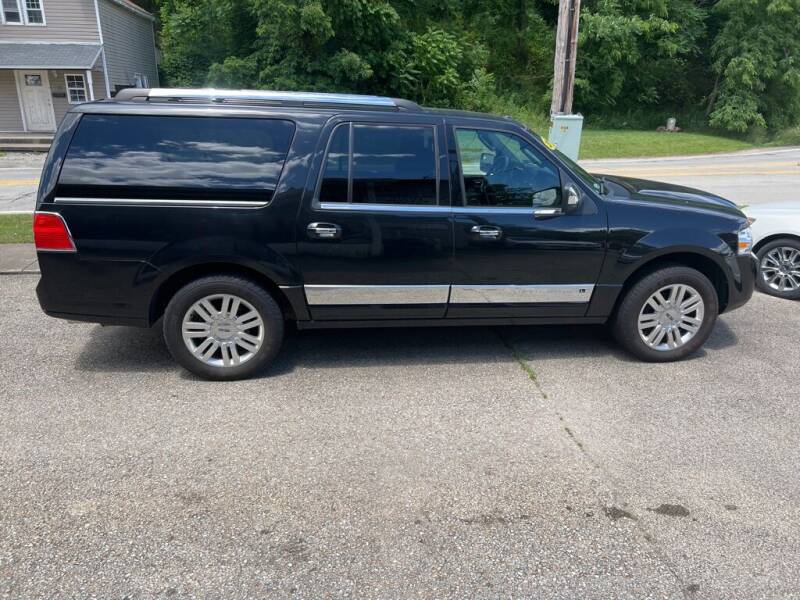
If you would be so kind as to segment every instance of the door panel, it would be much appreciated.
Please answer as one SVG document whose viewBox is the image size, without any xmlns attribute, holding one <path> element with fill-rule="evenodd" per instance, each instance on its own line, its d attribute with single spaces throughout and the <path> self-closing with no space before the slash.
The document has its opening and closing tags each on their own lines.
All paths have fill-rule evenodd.
<svg viewBox="0 0 800 600">
<path fill-rule="evenodd" d="M 584 193 L 584 205 L 573 213 L 562 214 L 561 172 L 531 141 L 521 140 L 532 147 L 541 163 L 531 165 L 516 165 L 526 157 L 514 146 L 506 157 L 502 147 L 490 152 L 493 141 L 483 136 L 486 143 L 464 136 L 456 143 L 457 130 L 450 130 L 450 138 L 459 148 L 460 163 L 466 171 L 465 187 L 461 197 L 462 206 L 454 207 L 454 233 L 455 255 L 451 296 L 447 316 L 451 318 L 468 317 L 525 317 L 584 316 L 605 256 L 606 220 L 601 206 Z M 533 208 L 543 208 L 553 213 L 545 218 L 536 218 Z M 501 131 L 505 135 L 520 135 L 513 131 Z M 545 174 L 536 170 L 543 167 L 549 169 Z M 464 153 L 465 140 L 469 146 Z"/>
<path fill-rule="evenodd" d="M 326 128 L 322 138 L 330 141 L 317 158 L 312 191 L 306 194 L 297 222 L 298 256 L 311 316 L 316 320 L 415 318 L 444 317 L 448 299 L 453 249 L 453 232 L 450 218 L 448 165 L 442 143 L 444 131 L 441 120 L 419 115 L 399 120 L 390 127 L 381 122 L 379 115 L 373 120 L 359 118 L 354 124 L 344 118 Z"/>
<path fill-rule="evenodd" d="M 55 131 L 55 120 L 52 99 L 47 71 L 24 70 L 16 72 L 19 91 L 27 130 L 32 131 Z"/>
<path fill-rule="evenodd" d="M 303 227 L 299 228 L 298 251 L 311 315 L 315 319 L 426 317 L 443 317 L 445 311 L 452 253 L 452 229 L 449 219 L 449 210 L 409 212 L 404 210 L 390 211 L 377 207 L 363 207 L 359 210 L 343 210 L 323 204 L 318 208 L 309 208 L 300 215 L 300 224 L 323 219 L 341 228 L 341 238 L 332 240 L 310 238 Z"/>
</svg>

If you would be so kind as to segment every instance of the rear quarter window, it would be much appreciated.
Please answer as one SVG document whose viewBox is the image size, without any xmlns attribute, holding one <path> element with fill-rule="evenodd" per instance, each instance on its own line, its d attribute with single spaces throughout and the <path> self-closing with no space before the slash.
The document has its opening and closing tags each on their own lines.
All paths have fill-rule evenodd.
<svg viewBox="0 0 800 600">
<path fill-rule="evenodd" d="M 269 202 L 276 188 L 295 130 L 295 125 L 291 121 L 272 119 L 121 115 L 88 115 L 83 116 L 70 145 L 59 180 L 55 195 L 70 198 L 134 199 L 155 200 L 251 200 L 255 202 Z"/>
</svg>

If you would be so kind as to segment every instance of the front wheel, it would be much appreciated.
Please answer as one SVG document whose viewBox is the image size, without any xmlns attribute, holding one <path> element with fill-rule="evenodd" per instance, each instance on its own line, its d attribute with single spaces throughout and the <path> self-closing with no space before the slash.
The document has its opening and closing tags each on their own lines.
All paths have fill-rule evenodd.
<svg viewBox="0 0 800 600">
<path fill-rule="evenodd" d="M 163 328 L 166 344 L 176 361 L 190 371 L 206 379 L 217 380 L 232 380 L 250 377 L 266 367 L 276 356 L 283 340 L 284 322 L 280 308 L 272 297 L 263 288 L 248 280 L 231 276 L 212 276 L 196 280 L 179 290 L 169 303 L 165 312 Z"/>
<path fill-rule="evenodd" d="M 710 335 L 718 314 L 718 299 L 714 287 L 705 275 L 689 267 L 675 266 L 661 269 L 646 276 L 633 285 L 622 300 L 614 320 L 613 331 L 616 338 L 623 347 L 640 359 L 651 362 L 665 362 L 679 360 L 693 353 L 703 345 Z"/>
<path fill-rule="evenodd" d="M 795 300 L 800 299 L 800 241 L 788 238 L 775 240 L 763 246 L 757 253 L 759 268 L 757 283 L 758 288 L 765 293 L 782 298 Z"/>
</svg>

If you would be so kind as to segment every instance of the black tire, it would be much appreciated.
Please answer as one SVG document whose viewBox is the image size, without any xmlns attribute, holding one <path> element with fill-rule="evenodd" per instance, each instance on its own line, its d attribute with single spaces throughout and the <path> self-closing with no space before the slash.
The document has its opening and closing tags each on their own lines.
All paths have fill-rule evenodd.
<svg viewBox="0 0 800 600">
<path fill-rule="evenodd" d="M 800 251 L 800 241 L 790 238 L 784 238 L 771 241 L 759 249 L 756 255 L 758 260 L 758 275 L 756 280 L 756 284 L 759 290 L 767 294 L 784 299 L 796 300 L 800 299 L 800 288 L 793 291 L 789 290 L 779 290 L 770 286 L 765 279 L 762 270 L 762 264 L 769 253 L 779 248 L 785 248 Z"/>
<path fill-rule="evenodd" d="M 707 340 L 713 329 L 719 310 L 719 305 L 716 290 L 706 276 L 694 269 L 682 266 L 669 266 L 648 274 L 632 285 L 623 298 L 617 310 L 612 326 L 614 337 L 626 350 L 638 358 L 648 362 L 668 362 L 682 359 L 697 351 Z M 639 331 L 639 317 L 647 301 L 657 292 L 668 285 L 683 284 L 694 288 L 703 300 L 704 314 L 699 328 L 693 336 L 680 346 L 664 350 L 654 349 L 646 343 Z"/>
<path fill-rule="evenodd" d="M 273 361 L 281 346 L 284 333 L 284 321 L 282 312 L 275 300 L 265 289 L 251 281 L 240 277 L 220 275 L 205 277 L 194 281 L 179 290 L 171 299 L 166 309 L 163 322 L 163 331 L 166 344 L 175 360 L 182 366 L 191 372 L 205 379 L 214 380 L 234 380 L 248 378 L 262 371 Z M 252 305 L 263 323 L 263 338 L 260 346 L 245 363 L 229 366 L 213 366 L 196 357 L 184 341 L 182 330 L 184 317 L 194 304 L 205 297 L 219 294 L 229 294 L 237 297 Z"/>
</svg>

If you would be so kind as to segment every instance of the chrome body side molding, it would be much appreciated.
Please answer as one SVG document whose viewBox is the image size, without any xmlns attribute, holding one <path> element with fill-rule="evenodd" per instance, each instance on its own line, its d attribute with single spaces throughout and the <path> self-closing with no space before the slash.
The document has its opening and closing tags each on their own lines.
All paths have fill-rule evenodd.
<svg viewBox="0 0 800 600">
<path fill-rule="evenodd" d="M 450 297 L 450 304 L 491 304 L 498 303 L 505 304 L 528 303 L 589 303 L 594 289 L 594 284 L 566 284 L 564 285 L 453 285 Z"/>
<path fill-rule="evenodd" d="M 403 285 L 396 286 L 384 285 L 304 285 L 308 305 L 386 305 L 425 304 L 520 304 L 555 303 L 589 303 L 594 289 L 594 284 L 568 284 L 564 285 Z"/>
<path fill-rule="evenodd" d="M 447 304 L 450 285 L 403 285 L 399 286 L 379 285 L 304 285 L 305 291 L 308 304 L 313 306 L 326 305 L 362 305 Z"/>
<path fill-rule="evenodd" d="M 210 199 L 206 200 L 184 199 L 136 199 L 112 198 L 56 197 L 54 202 L 59 204 L 72 205 L 102 205 L 125 206 L 172 207 L 179 206 L 183 207 L 222 208 L 261 208 L 267 206 L 269 202 Z"/>
</svg>

